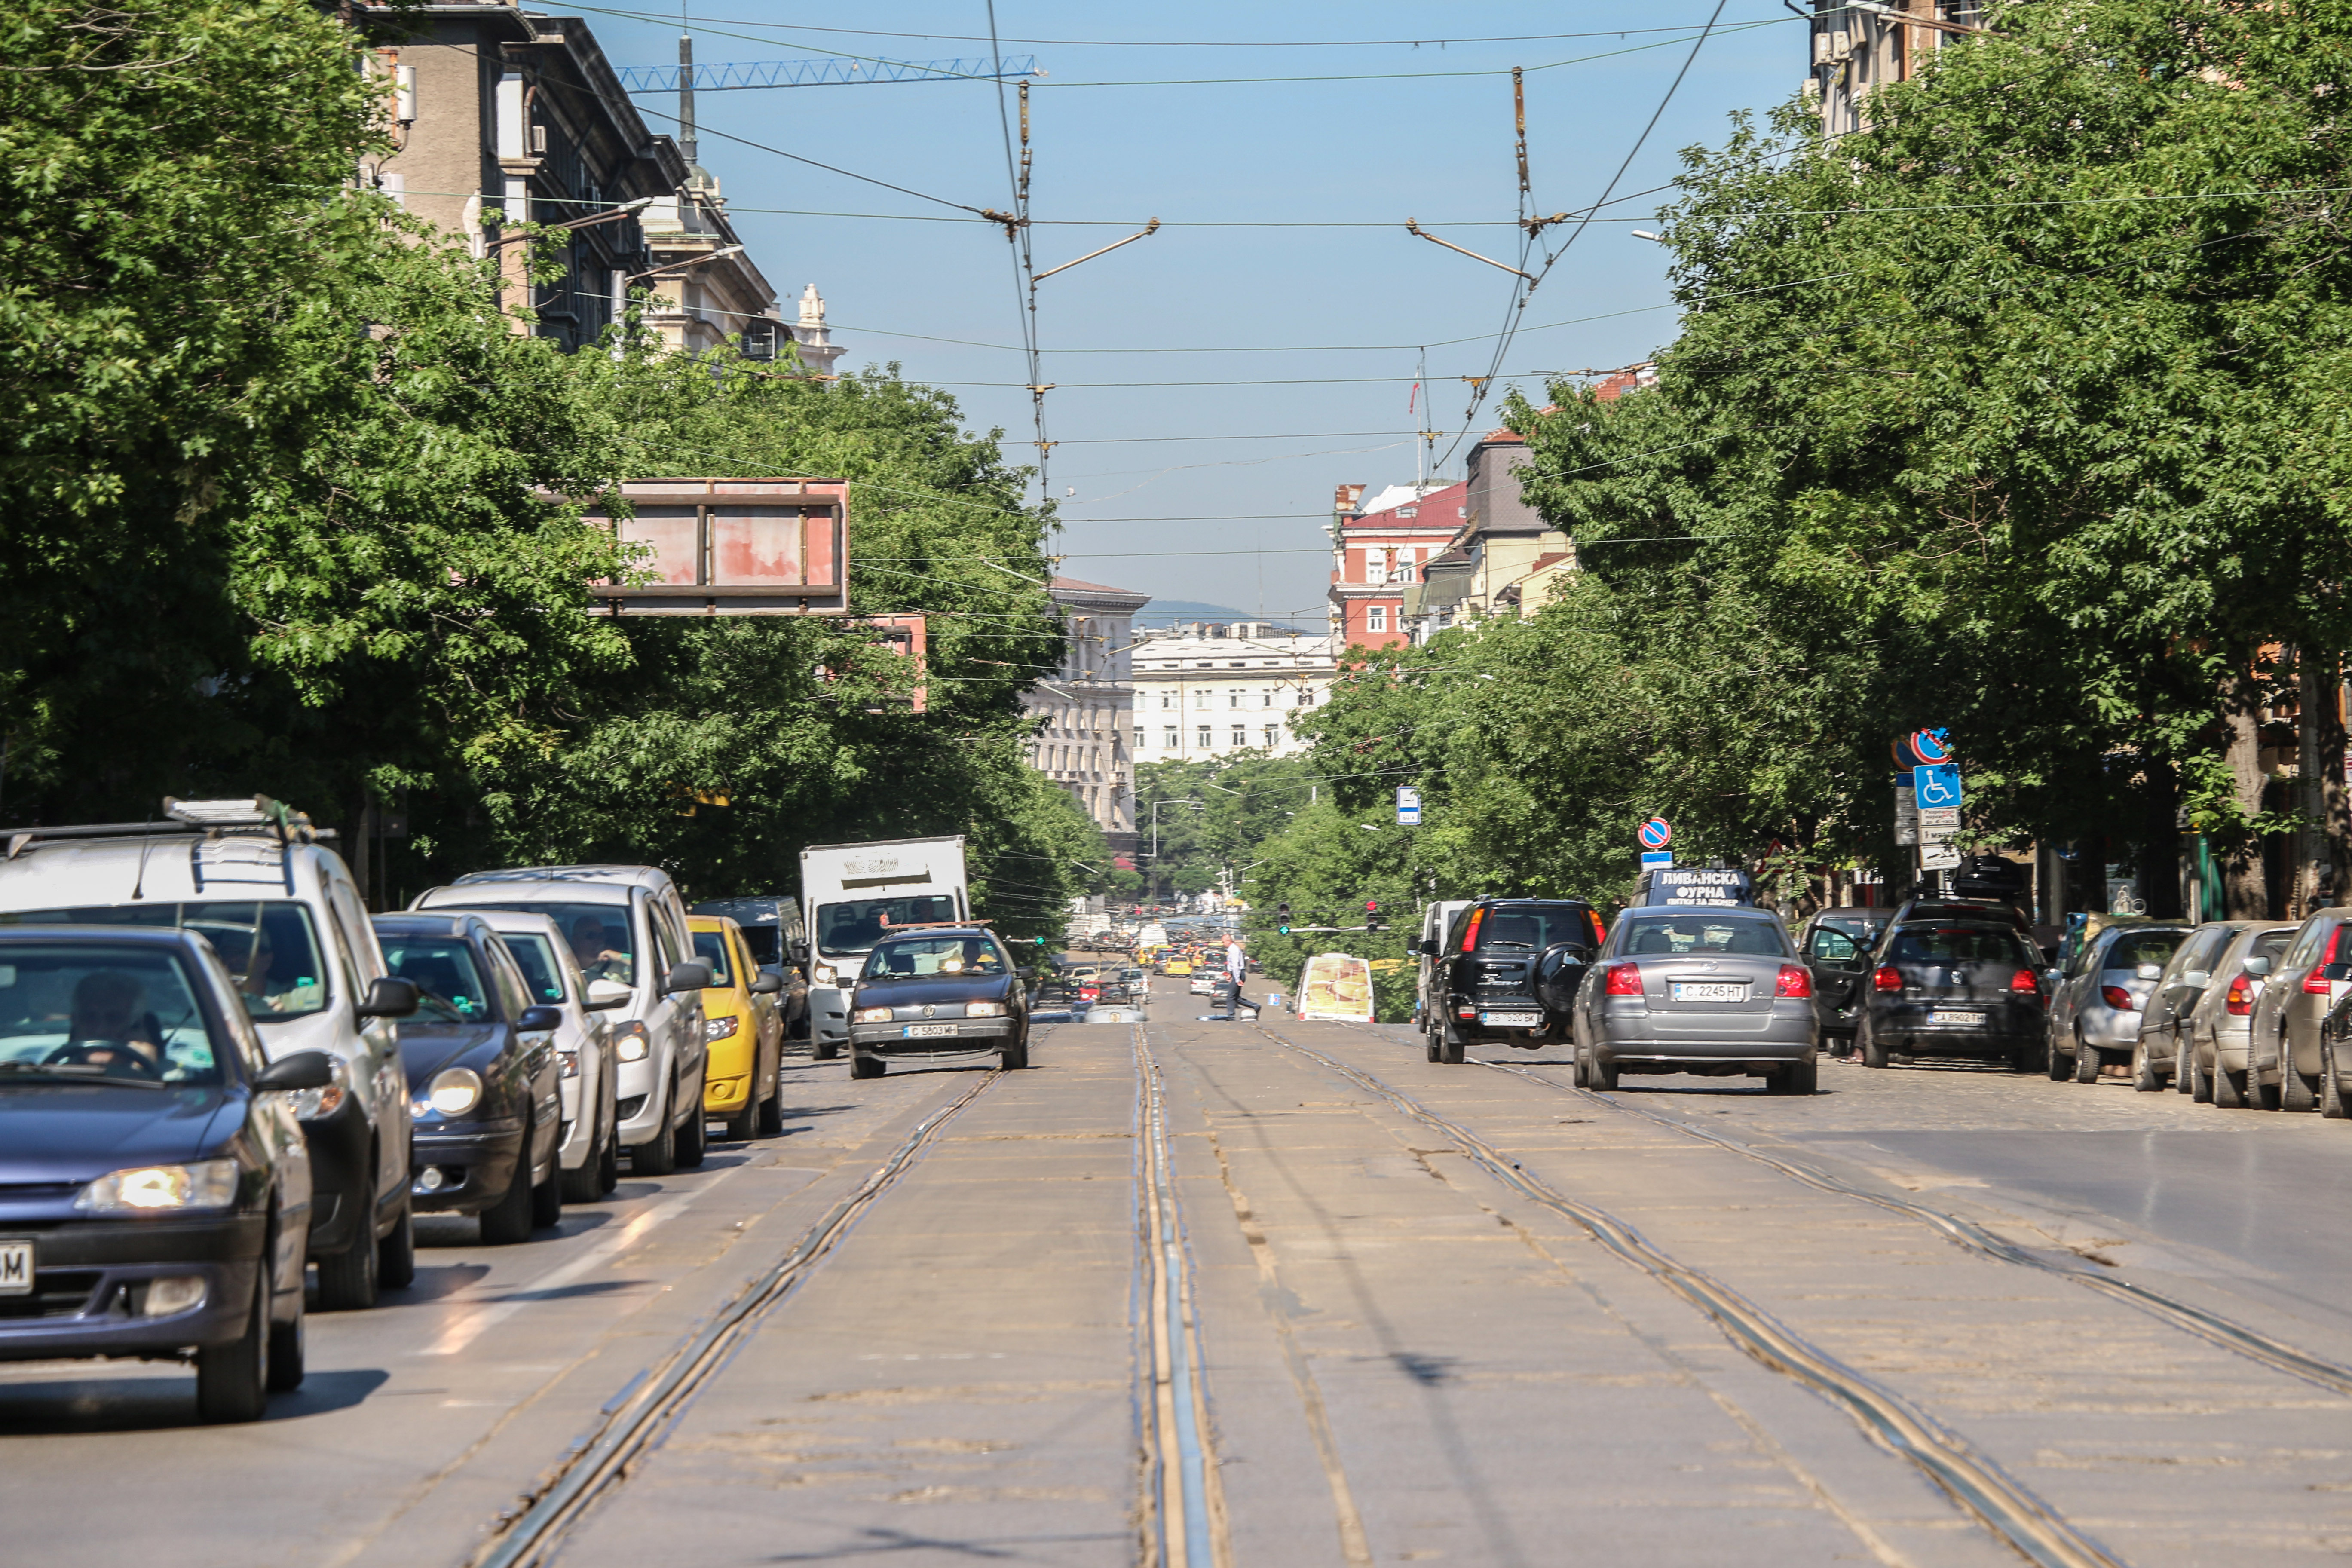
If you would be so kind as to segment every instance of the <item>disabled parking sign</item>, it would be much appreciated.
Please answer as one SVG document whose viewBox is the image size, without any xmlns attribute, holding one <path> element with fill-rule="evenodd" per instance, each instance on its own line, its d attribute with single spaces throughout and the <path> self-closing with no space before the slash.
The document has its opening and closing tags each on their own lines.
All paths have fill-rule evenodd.
<svg viewBox="0 0 2352 1568">
<path fill-rule="evenodd" d="M 1916 767 L 1912 770 L 1916 805 L 1922 813 L 1935 809 L 1957 809 L 1964 804 L 1960 770 L 1957 764 L 1941 763 Z"/>
</svg>

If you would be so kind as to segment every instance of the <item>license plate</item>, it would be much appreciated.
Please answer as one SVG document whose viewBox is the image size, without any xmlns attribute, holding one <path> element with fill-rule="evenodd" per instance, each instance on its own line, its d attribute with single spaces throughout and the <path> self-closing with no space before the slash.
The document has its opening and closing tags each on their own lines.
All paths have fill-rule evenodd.
<svg viewBox="0 0 2352 1568">
<path fill-rule="evenodd" d="M 0 1296 L 27 1295 L 33 1291 L 35 1267 L 34 1242 L 30 1240 L 0 1240 Z"/>
<path fill-rule="evenodd" d="M 951 1024 L 919 1024 L 906 1026 L 903 1031 L 903 1037 L 949 1037 L 957 1034 L 957 1025 Z"/>
<path fill-rule="evenodd" d="M 1517 1027 L 1536 1028 L 1543 1026 L 1543 1015 L 1534 1012 L 1488 1012 L 1481 1014 L 1480 1020 L 1483 1026 L 1496 1027 Z"/>
<path fill-rule="evenodd" d="M 1695 982 L 1671 982 L 1671 999 L 1677 1002 L 1741 1003 L 1747 999 L 1748 986 L 1742 983 Z"/>
<path fill-rule="evenodd" d="M 1930 1011 L 1927 1021 L 1932 1026 L 1980 1026 L 1984 1021 L 1985 1016 L 1982 1012 L 1937 1009 Z"/>
</svg>

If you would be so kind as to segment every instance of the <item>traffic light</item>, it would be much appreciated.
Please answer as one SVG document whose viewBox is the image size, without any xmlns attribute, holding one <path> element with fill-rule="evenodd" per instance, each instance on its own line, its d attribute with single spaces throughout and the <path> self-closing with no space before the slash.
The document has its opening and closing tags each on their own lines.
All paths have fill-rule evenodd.
<svg viewBox="0 0 2352 1568">
<path fill-rule="evenodd" d="M 1284 934 L 1289 934 L 1291 920 L 1291 910 L 1287 900 L 1279 902 L 1277 909 L 1277 930 Z"/>
<path fill-rule="evenodd" d="M 1380 913 L 1380 906 L 1376 900 L 1367 900 L 1365 905 L 1367 931 L 1383 930 L 1383 922 Z"/>
</svg>

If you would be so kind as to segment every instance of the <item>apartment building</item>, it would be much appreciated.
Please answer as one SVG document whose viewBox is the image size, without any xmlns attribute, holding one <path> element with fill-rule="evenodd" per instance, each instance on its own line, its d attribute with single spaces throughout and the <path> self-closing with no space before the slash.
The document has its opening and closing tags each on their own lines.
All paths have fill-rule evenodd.
<svg viewBox="0 0 2352 1568">
<path fill-rule="evenodd" d="M 1433 480 L 1388 487 L 1366 502 L 1363 484 L 1339 485 L 1335 491 L 1334 520 L 1327 530 L 1334 553 L 1328 591 L 1330 631 L 1338 647 L 1380 648 L 1409 641 L 1403 610 L 1406 589 L 1419 581 L 1422 565 L 1444 551 L 1469 516 L 1470 488 L 1466 483 Z"/>
<path fill-rule="evenodd" d="M 1281 756 L 1303 752 L 1307 743 L 1291 729 L 1291 720 L 1326 701 L 1336 669 L 1334 638 L 1266 623 L 1237 622 L 1226 624 L 1197 623 L 1142 634 L 1134 650 L 1132 750 L 1139 761 L 1198 761 L 1248 752 Z"/>
<path fill-rule="evenodd" d="M 1549 523 L 1521 494 L 1521 472 L 1530 460 L 1524 437 L 1504 428 L 1491 432 L 1472 448 L 1467 460 L 1462 522 L 1444 550 L 1422 563 L 1420 582 L 1406 589 L 1401 609 L 1412 641 L 1423 641 L 1444 629 L 1499 614 L 1532 614 L 1549 601 L 1575 574 L 1575 547 L 1565 532 Z"/>
<path fill-rule="evenodd" d="M 1812 0 L 1809 43 L 1811 63 L 1805 91 L 1819 102 L 1824 134 L 1842 135 L 1861 129 L 1866 120 L 1863 108 L 1870 93 L 1887 82 L 1908 79 L 1937 47 L 1982 26 L 1985 0 L 1886 0 L 1861 5 L 1850 0 Z"/>
<path fill-rule="evenodd" d="M 1059 668 L 1024 694 L 1023 704 L 1037 723 L 1030 748 L 1030 763 L 1068 793 L 1104 832 L 1115 855 L 1130 856 L 1136 847 L 1134 800 L 1134 752 L 1128 743 L 1127 721 L 1137 700 L 1133 678 L 1133 617 L 1150 601 L 1148 594 L 1056 576 L 1048 590 L 1066 629 L 1066 653 Z"/>
</svg>

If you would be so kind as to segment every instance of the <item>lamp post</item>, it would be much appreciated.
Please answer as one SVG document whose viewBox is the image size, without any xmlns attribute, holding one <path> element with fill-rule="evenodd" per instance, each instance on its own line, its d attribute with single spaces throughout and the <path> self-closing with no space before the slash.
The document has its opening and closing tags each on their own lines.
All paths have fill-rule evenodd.
<svg viewBox="0 0 2352 1568">
<path fill-rule="evenodd" d="M 652 204 L 654 197 L 646 196 L 635 199 L 603 213 L 541 226 L 535 230 L 505 236 L 488 243 L 485 250 L 492 250 L 532 237 L 537 233 L 574 230 L 604 224 L 633 216 Z"/>
</svg>

